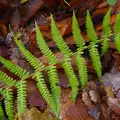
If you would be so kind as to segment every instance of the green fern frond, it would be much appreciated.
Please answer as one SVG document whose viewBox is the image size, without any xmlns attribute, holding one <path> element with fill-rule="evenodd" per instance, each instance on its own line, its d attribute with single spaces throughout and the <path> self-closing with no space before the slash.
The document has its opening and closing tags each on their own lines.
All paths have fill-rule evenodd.
<svg viewBox="0 0 120 120">
<path fill-rule="evenodd" d="M 27 92 L 27 88 L 26 84 L 27 84 L 25 80 L 20 80 L 22 81 L 18 81 L 16 86 L 17 88 L 17 104 L 18 112 L 18 116 L 19 120 L 21 120 L 21 118 L 22 114 L 26 111 L 26 107 L 27 101 L 26 103 Z"/>
<path fill-rule="evenodd" d="M 92 21 L 89 11 L 87 11 L 86 25 L 87 33 L 89 40 L 93 42 L 95 44 L 99 41 L 98 37 L 95 31 Z"/>
<path fill-rule="evenodd" d="M 114 27 L 114 32 L 116 33 L 120 32 L 120 11 L 117 16 L 116 21 Z"/>
<path fill-rule="evenodd" d="M 14 64 L 1 56 L 0 57 L 0 61 L 8 70 L 21 78 L 26 77 L 29 75 L 29 72 L 28 72 L 22 68 L 17 65 Z"/>
<path fill-rule="evenodd" d="M 43 63 L 32 55 L 22 44 L 15 36 L 12 32 L 12 34 L 16 44 L 21 52 L 25 55 L 24 56 L 26 59 L 31 65 L 34 69 L 39 71 L 40 70 L 44 68 L 44 67 Z"/>
<path fill-rule="evenodd" d="M 56 67 L 57 66 L 52 66 L 48 68 L 47 71 L 49 77 L 50 85 L 52 96 L 54 100 L 57 107 L 56 110 L 57 108 L 57 113 L 61 112 L 60 111 L 60 88 L 59 83 L 60 85 L 57 72 Z M 46 43 L 45 40 L 44 40 L 42 35 L 38 27 L 37 23 L 35 23 L 36 29 L 36 31 L 37 43 L 39 47 L 42 52 L 46 57 L 48 61 L 49 64 L 55 64 L 59 61 L 58 60 L 56 57 L 49 48 Z"/>
<path fill-rule="evenodd" d="M 8 86 L 13 87 L 11 86 L 15 86 L 16 82 L 16 80 L 15 80 L 7 75 L 7 74 L 1 71 L 0 72 L 0 81 L 1 81 Z"/>
<path fill-rule="evenodd" d="M 1 103 L 0 104 L 0 120 L 5 120 L 5 117 L 3 109 Z"/>
<path fill-rule="evenodd" d="M 101 51 L 102 49 L 101 54 L 102 56 L 108 51 L 109 45 L 110 40 L 107 35 L 104 35 L 102 39 L 101 46 L 102 44 Z"/>
<path fill-rule="evenodd" d="M 61 63 L 64 70 L 68 78 L 70 85 L 72 89 L 72 100 L 75 100 L 76 96 L 77 98 L 79 84 L 76 76 L 73 69 L 70 61 L 69 60 L 71 59 L 66 56 L 66 59 L 63 60 L 62 63 Z"/>
<path fill-rule="evenodd" d="M 78 52 L 80 48 L 81 51 L 82 50 L 83 50 L 85 43 L 85 42 L 82 36 L 79 26 L 78 22 L 75 15 L 75 12 L 73 11 L 72 23 L 72 27 L 73 31 L 72 29 L 73 36 L 78 47 Z"/>
<path fill-rule="evenodd" d="M 68 55 L 68 56 L 72 55 L 72 53 L 68 46 L 63 39 L 63 38 L 60 33 L 55 23 L 53 16 L 51 14 L 51 31 L 53 40 L 57 43 L 56 44 L 61 51 L 64 55 Z"/>
<path fill-rule="evenodd" d="M 51 64 L 55 64 L 59 61 L 58 60 L 56 57 L 49 48 L 46 43 L 45 40 L 44 40 L 42 35 L 37 24 L 38 23 L 35 23 L 36 29 L 36 37 L 37 43 L 39 48 L 46 57 L 50 65 Z"/>
<path fill-rule="evenodd" d="M 93 45 L 95 44 L 91 45 L 89 51 L 90 55 L 93 65 L 93 66 L 95 69 L 97 73 L 98 78 L 100 79 L 102 75 L 102 67 L 99 55 L 98 49 L 95 47 L 98 45 Z"/>
<path fill-rule="evenodd" d="M 52 110 L 55 114 L 57 116 L 59 116 L 59 113 L 57 113 L 57 108 L 55 103 L 52 97 L 52 96 L 49 91 L 47 87 L 43 78 L 43 76 L 41 72 L 36 72 L 35 77 L 35 78 L 37 82 L 37 86 L 41 94 L 48 104 Z"/>
<path fill-rule="evenodd" d="M 116 47 L 119 53 L 120 51 L 120 33 L 116 33 L 114 36 Z"/>
<path fill-rule="evenodd" d="M 118 13 L 114 27 L 114 33 L 115 31 L 114 38 L 115 42 L 117 50 L 118 50 L 119 53 L 120 51 L 120 13 Z"/>
<path fill-rule="evenodd" d="M 14 120 L 14 109 L 13 98 L 13 94 L 11 89 L 9 88 L 10 89 L 6 88 L 5 90 L 1 89 L 0 90 L 1 95 L 2 94 L 4 98 L 5 110 L 9 120 Z"/>
<path fill-rule="evenodd" d="M 111 7 L 107 12 L 105 16 L 104 15 L 103 24 L 103 34 L 108 36 L 108 38 L 111 34 L 110 20 Z"/>
<path fill-rule="evenodd" d="M 75 61 L 78 69 L 79 75 L 81 86 L 83 88 L 84 88 L 88 80 L 87 68 L 85 58 L 82 57 L 80 53 L 79 55 L 79 52 L 75 54 Z"/>
<path fill-rule="evenodd" d="M 110 38 L 109 38 L 111 34 L 112 30 L 111 32 L 110 23 L 110 16 L 111 8 L 110 8 L 104 17 L 103 24 L 103 40 L 101 44 L 102 44 L 102 46 L 101 50 L 102 48 L 101 55 L 104 55 L 108 50 L 110 42 Z"/>
<path fill-rule="evenodd" d="M 57 107 L 57 113 L 61 112 L 60 111 L 60 96 L 61 94 L 60 89 L 60 85 L 59 78 L 57 73 L 56 66 L 52 66 L 48 68 L 47 71 L 50 83 L 50 85 L 52 96 L 54 100 Z"/>
</svg>

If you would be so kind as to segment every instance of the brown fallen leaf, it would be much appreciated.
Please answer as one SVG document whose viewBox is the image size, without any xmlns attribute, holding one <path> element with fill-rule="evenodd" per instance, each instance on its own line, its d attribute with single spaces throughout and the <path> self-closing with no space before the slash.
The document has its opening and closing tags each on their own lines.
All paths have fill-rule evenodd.
<svg viewBox="0 0 120 120">
<path fill-rule="evenodd" d="M 30 79 L 27 81 L 27 89 L 28 97 L 27 95 L 28 106 L 31 107 L 39 107 L 41 111 L 44 111 L 46 109 L 47 105 L 45 101 L 42 97 L 38 89 L 37 90 L 36 82 L 34 80 Z"/>
<path fill-rule="evenodd" d="M 106 86 L 105 89 L 106 92 L 108 97 L 113 98 L 114 98 L 114 93 L 113 95 L 112 87 L 110 86 Z"/>
<path fill-rule="evenodd" d="M 84 104 L 83 103 L 80 99 L 77 99 L 74 104 L 71 105 L 68 109 L 66 113 L 64 118 L 62 119 L 65 120 L 94 120 L 94 118 L 92 118 L 92 117 L 88 115 L 88 111 Z"/>
<path fill-rule="evenodd" d="M 120 115 L 120 99 L 112 98 L 109 97 L 107 101 L 108 105 L 109 106 L 111 110 Z"/>
<path fill-rule="evenodd" d="M 21 23 L 20 23 L 22 27 L 33 15 L 34 15 L 37 10 L 38 12 L 38 9 L 42 6 L 43 2 L 43 0 L 29 0 L 29 2 L 23 5 L 21 5 L 19 9 L 20 9 L 21 19 Z"/>
<path fill-rule="evenodd" d="M 0 35 L 5 36 L 6 36 L 8 32 L 7 29 L 6 25 L 5 25 L 4 21 L 0 20 Z"/>
<path fill-rule="evenodd" d="M 43 113 L 41 113 L 37 108 L 33 107 L 31 109 L 27 109 L 27 110 L 23 115 L 22 120 L 57 120 L 57 119 L 50 115 L 49 111 L 47 108 L 46 111 Z"/>
<path fill-rule="evenodd" d="M 98 92 L 95 90 L 90 90 L 89 93 L 90 98 L 93 102 L 97 103 L 100 97 L 99 96 Z"/>
<path fill-rule="evenodd" d="M 82 94 L 82 100 L 87 107 L 90 108 L 94 107 L 94 106 L 91 101 L 87 92 L 85 91 L 83 91 Z"/>
</svg>

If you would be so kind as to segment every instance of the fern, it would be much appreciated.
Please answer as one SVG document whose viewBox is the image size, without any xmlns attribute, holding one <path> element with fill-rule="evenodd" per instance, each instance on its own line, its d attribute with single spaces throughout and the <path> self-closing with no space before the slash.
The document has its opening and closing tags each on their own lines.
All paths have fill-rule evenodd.
<svg viewBox="0 0 120 120">
<path fill-rule="evenodd" d="M 45 40 L 44 40 L 42 35 L 38 27 L 37 23 L 35 23 L 36 29 L 36 38 L 38 46 L 42 52 L 46 57 L 50 65 L 51 64 L 55 64 L 59 61 L 58 60 L 56 57 L 49 48 L 46 43 Z"/>
<path fill-rule="evenodd" d="M 1 81 L 6 85 L 10 87 L 15 86 L 16 82 L 16 80 L 15 80 L 7 75 L 7 74 L 1 71 L 0 72 L 0 81 Z"/>
<path fill-rule="evenodd" d="M 83 88 L 84 88 L 86 83 L 87 83 L 88 76 L 87 73 L 87 68 L 85 63 L 85 59 L 80 55 L 82 54 L 85 47 L 85 42 L 81 34 L 81 31 L 80 31 L 78 23 L 74 12 L 73 11 L 72 27 L 73 31 L 71 32 L 73 32 L 73 36 L 75 40 L 78 47 L 77 49 L 77 53 L 75 55 L 75 59 L 77 67 L 79 72 L 79 76 L 82 89 Z"/>
<path fill-rule="evenodd" d="M 60 95 L 61 97 L 60 84 L 59 77 L 57 71 L 56 64 L 60 64 L 68 78 L 70 86 L 72 90 L 72 101 L 73 99 L 74 101 L 77 96 L 79 89 L 79 84 L 80 86 L 81 84 L 81 88 L 84 88 L 87 82 L 88 78 L 86 62 L 84 57 L 83 56 L 84 50 L 87 48 L 89 51 L 90 56 L 93 64 L 93 66 L 96 71 L 98 77 L 100 80 L 102 73 L 102 69 L 99 52 L 98 51 L 98 43 L 102 44 L 102 55 L 108 50 L 109 46 L 110 37 L 112 33 L 110 26 L 110 15 L 111 7 L 105 16 L 103 22 L 103 32 L 102 43 L 99 40 L 96 32 L 95 31 L 89 11 L 87 11 L 86 26 L 87 34 L 90 41 L 90 45 L 85 45 L 85 43 L 84 38 L 83 38 L 74 12 L 73 11 L 72 23 L 72 27 L 73 31 L 72 31 L 77 47 L 77 51 L 74 53 L 71 51 L 61 35 L 56 25 L 52 15 L 51 16 L 51 31 L 53 39 L 63 56 L 62 60 L 59 60 L 49 48 L 46 43 L 41 33 L 37 24 L 38 23 L 35 23 L 36 29 L 36 35 L 37 43 L 39 48 L 43 54 L 47 58 L 48 64 L 48 66 L 46 66 L 37 58 L 32 55 L 22 44 L 12 32 L 15 42 L 19 49 L 22 53 L 30 65 L 34 68 L 34 72 L 31 74 L 22 68 L 14 64 L 10 61 L 7 60 L 1 56 L 0 57 L 0 62 L 11 72 L 16 75 L 20 78 L 18 81 L 15 80 L 8 75 L 2 71 L 0 71 L 0 82 L 3 82 L 9 88 L 4 89 L 0 88 L 0 92 L 3 96 L 5 104 L 6 112 L 8 116 L 9 120 L 13 120 L 14 119 L 13 102 L 13 98 L 12 89 L 9 87 L 16 87 L 17 89 L 17 104 L 19 120 L 20 120 L 22 115 L 25 111 L 26 110 L 26 106 L 27 100 L 26 102 L 27 92 L 27 85 L 26 83 L 28 79 L 26 78 L 32 77 L 36 80 L 37 86 L 41 94 L 46 101 L 49 106 L 54 113 L 59 119 L 60 107 Z M 120 12 L 117 16 L 116 22 L 114 28 L 114 35 L 116 46 L 119 52 L 120 52 L 120 46 L 119 48 L 120 38 Z M 71 63 L 71 57 L 75 57 L 75 62 L 78 69 L 79 77 L 80 79 L 80 85 L 78 81 L 75 73 Z M 43 76 L 43 71 L 44 71 L 48 74 L 50 86 L 50 90 L 48 89 Z"/>
<path fill-rule="evenodd" d="M 98 41 L 98 37 L 95 31 L 92 21 L 89 11 L 87 11 L 86 25 L 86 26 L 87 33 L 89 40 L 96 44 L 97 42 L 98 44 L 99 39 Z"/>
<path fill-rule="evenodd" d="M 52 67 L 48 68 L 47 72 L 49 77 L 50 85 L 52 96 L 56 104 L 57 108 L 57 113 L 59 113 L 60 107 L 60 86 L 57 85 L 61 84 L 59 82 L 58 74 L 57 73 L 56 66 L 50 66 Z M 50 64 L 55 64 L 59 61 L 58 60 L 56 57 L 49 48 L 46 43 L 42 36 L 42 35 L 39 29 L 37 24 L 35 22 L 36 28 L 36 36 L 38 45 L 43 54 L 45 55 L 47 59 L 49 64 L 52 65 Z"/>
<path fill-rule="evenodd" d="M 60 33 L 61 32 L 59 32 L 54 20 L 52 14 L 51 16 L 51 32 L 53 40 L 57 43 L 56 44 L 63 54 L 66 55 L 70 56 L 72 53 L 68 46 L 64 41 Z"/>
<path fill-rule="evenodd" d="M 8 70 L 16 75 L 17 75 L 21 78 L 30 76 L 29 75 L 29 72 L 28 72 L 22 68 L 18 66 L 7 60 L 1 56 L 0 57 L 0 61 L 7 69 L 8 67 Z"/>
<path fill-rule="evenodd" d="M 80 79 L 81 87 L 84 88 L 87 82 L 88 78 L 87 70 L 86 63 L 85 59 L 78 53 L 76 53 L 75 58 L 76 63 L 78 70 Z M 81 68 L 82 68 L 82 69 L 81 70 Z"/>
<path fill-rule="evenodd" d="M 114 32 L 115 32 L 114 36 L 116 47 L 119 53 L 120 51 L 120 44 L 119 46 L 120 40 L 120 13 L 118 13 L 116 21 L 114 28 Z"/>
<path fill-rule="evenodd" d="M 101 55 L 105 55 L 103 54 L 106 53 L 108 50 L 109 46 L 110 38 L 109 38 L 111 34 L 110 21 L 110 16 L 111 8 L 110 8 L 104 18 L 103 23 L 103 35 L 102 48 Z"/>
<path fill-rule="evenodd" d="M 78 48 L 78 52 L 80 50 L 81 52 L 84 48 L 85 42 L 83 38 L 80 30 L 79 27 L 76 17 L 74 12 L 73 11 L 72 23 L 72 27 L 73 31 L 72 31 L 74 39 L 75 39 L 76 44 Z"/>
<path fill-rule="evenodd" d="M 86 27 L 87 31 L 88 37 L 91 41 L 90 45 L 90 49 L 89 50 L 90 56 L 92 60 L 93 66 L 95 69 L 97 73 L 99 80 L 102 74 L 101 70 L 102 68 L 99 55 L 98 49 L 96 47 L 98 46 L 95 44 L 99 42 L 99 40 L 95 31 L 93 25 L 90 15 L 89 11 L 87 11 Z"/>
<path fill-rule="evenodd" d="M 102 74 L 101 70 L 102 68 L 99 55 L 98 50 L 96 47 L 97 47 L 97 45 L 93 45 L 95 44 L 91 45 L 89 50 L 90 56 L 92 60 L 93 64 L 93 66 L 95 69 L 97 73 L 99 80 L 101 78 Z"/>
<path fill-rule="evenodd" d="M 68 57 L 72 55 L 72 53 L 67 45 L 64 41 L 61 35 L 56 26 L 52 15 L 51 16 L 51 30 L 53 38 L 53 39 L 56 43 L 56 44 L 61 51 L 64 55 L 64 59 L 66 59 L 62 62 L 62 66 L 65 71 L 66 74 L 69 80 L 72 90 L 72 98 L 74 101 L 76 97 L 78 92 L 78 82 L 72 67 L 70 61 L 69 63 L 67 59 L 71 59 Z"/>
<path fill-rule="evenodd" d="M 3 109 L 1 103 L 0 104 L 0 120 L 4 120 L 5 117 Z"/>
<path fill-rule="evenodd" d="M 62 66 L 65 71 L 66 74 L 69 80 L 70 85 L 72 89 L 72 100 L 75 100 L 76 97 L 78 92 L 78 85 L 79 87 L 78 81 L 73 69 L 71 63 L 67 60 L 71 60 L 69 58 L 68 59 L 66 55 L 66 60 L 65 58 L 62 62 Z"/>
<path fill-rule="evenodd" d="M 14 39 L 16 44 L 19 48 L 19 49 L 24 55 L 24 56 L 29 63 L 30 63 L 32 67 L 39 71 L 40 70 L 44 68 L 44 66 L 41 61 L 36 58 L 26 49 L 25 48 L 22 44 L 17 38 L 18 37 L 14 37 L 16 36 L 12 33 Z"/>
<path fill-rule="evenodd" d="M 7 88 L 8 89 L 2 90 L 4 89 L 0 88 L 0 92 L 3 96 L 4 97 L 4 101 L 6 113 L 8 117 L 9 120 L 14 120 L 14 113 L 13 100 L 13 95 L 12 90 Z"/>
<path fill-rule="evenodd" d="M 20 80 L 22 81 L 18 81 L 17 85 L 16 83 L 17 91 L 17 102 L 18 114 L 19 120 L 21 120 L 21 115 L 25 112 L 26 108 L 26 105 L 27 101 L 26 103 L 27 90 L 26 81 L 24 80 Z"/>
<path fill-rule="evenodd" d="M 56 104 L 55 104 L 53 99 L 52 96 L 48 90 L 44 80 L 43 77 L 42 73 L 40 72 L 36 72 L 35 77 L 36 77 L 37 85 L 39 89 L 39 90 L 41 93 L 43 97 L 49 105 L 52 110 L 55 114 L 57 117 L 59 113 L 58 113 L 56 108 Z"/>
<path fill-rule="evenodd" d="M 57 110 L 58 115 L 60 111 L 60 92 L 61 94 L 60 90 L 60 86 L 58 85 L 60 85 L 58 76 L 56 68 L 56 66 L 51 66 L 51 67 L 47 69 L 48 77 L 49 77 L 50 85 L 52 96 L 55 102 L 57 109 L 56 107 Z"/>
</svg>

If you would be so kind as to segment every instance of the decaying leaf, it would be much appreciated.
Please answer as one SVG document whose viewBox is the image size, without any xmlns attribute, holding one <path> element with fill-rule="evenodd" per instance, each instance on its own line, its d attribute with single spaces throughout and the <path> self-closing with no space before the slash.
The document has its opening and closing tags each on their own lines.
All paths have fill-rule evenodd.
<svg viewBox="0 0 120 120">
<path fill-rule="evenodd" d="M 50 115 L 48 108 L 44 113 L 41 113 L 38 109 L 33 107 L 34 108 L 29 109 L 24 113 L 23 118 L 22 120 L 57 120 L 57 119 Z"/>
<path fill-rule="evenodd" d="M 61 98 L 61 107 L 60 114 L 59 118 L 61 119 L 64 118 L 65 115 L 68 109 L 72 104 L 71 97 L 71 89 L 67 88 L 68 89 L 62 89 Z"/>
<path fill-rule="evenodd" d="M 88 112 L 89 114 L 90 115 L 96 119 L 94 120 L 99 120 L 100 116 L 100 112 L 98 108 L 96 107 L 92 107 L 94 108 L 90 108 Z"/>
<path fill-rule="evenodd" d="M 90 100 L 88 93 L 85 91 L 83 91 L 82 96 L 82 100 L 87 107 L 89 108 L 93 107 L 93 106 Z"/>
<path fill-rule="evenodd" d="M 120 115 L 120 99 L 112 98 L 108 98 L 108 106 L 109 106 L 111 110 Z"/>
<path fill-rule="evenodd" d="M 94 102 L 98 102 L 99 96 L 98 92 L 95 90 L 90 90 L 89 93 L 90 99 Z"/>
<path fill-rule="evenodd" d="M 106 92 L 108 97 L 113 98 L 114 98 L 114 95 L 111 87 L 110 86 L 106 86 L 105 89 Z"/>
<path fill-rule="evenodd" d="M 27 84 L 28 88 L 27 89 L 28 95 L 27 100 L 28 98 L 28 106 L 31 107 L 36 107 L 40 108 L 41 111 L 44 111 L 45 110 L 47 106 L 46 102 L 45 102 L 40 94 L 40 93 L 36 86 L 36 82 L 35 81 L 30 79 L 30 80 L 27 81 Z"/>
<path fill-rule="evenodd" d="M 88 115 L 88 111 L 86 107 L 80 99 L 77 99 L 75 103 L 70 106 L 67 111 L 64 118 L 62 119 L 65 120 L 94 120 L 94 118 Z"/>
</svg>

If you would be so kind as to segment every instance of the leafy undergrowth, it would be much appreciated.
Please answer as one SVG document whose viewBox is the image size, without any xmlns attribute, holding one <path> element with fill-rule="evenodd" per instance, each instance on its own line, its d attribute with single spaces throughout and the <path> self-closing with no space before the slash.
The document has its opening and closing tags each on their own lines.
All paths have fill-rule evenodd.
<svg viewBox="0 0 120 120">
<path fill-rule="evenodd" d="M 23 45 L 28 49 L 29 49 L 32 54 L 41 59 L 44 64 L 49 65 L 46 59 L 38 49 L 36 44 L 35 33 L 34 20 L 36 20 L 47 43 L 49 47 L 55 54 L 60 60 L 63 56 L 58 50 L 55 43 L 51 40 L 52 38 L 50 32 L 50 20 L 49 13 L 52 12 L 56 21 L 57 26 L 60 32 L 65 39 L 66 43 L 68 44 L 72 51 L 76 51 L 76 46 L 75 41 L 71 33 L 72 31 L 72 23 L 71 25 L 72 17 L 72 10 L 75 9 L 76 14 L 79 21 L 79 25 L 81 28 L 83 36 L 87 45 L 89 40 L 86 34 L 85 28 L 86 10 L 89 9 L 97 32 L 100 38 L 101 34 L 102 36 L 101 30 L 102 32 L 101 20 L 102 22 L 103 17 L 109 8 L 109 6 L 104 0 L 100 0 L 92 1 L 87 0 L 83 2 L 79 0 L 70 0 L 69 6 L 61 0 L 56 1 L 44 0 L 46 4 L 43 5 L 43 0 L 34 0 L 36 1 L 29 0 L 25 4 L 15 3 L 10 3 L 4 0 L 6 3 L 0 1 L 0 8 L 4 9 L 0 14 L 0 55 L 8 59 L 12 59 L 12 62 L 22 67 L 31 73 L 34 71 L 29 64 L 23 59 L 24 57 L 19 51 L 15 44 L 14 44 L 10 33 L 7 25 L 8 25 L 9 20 L 11 25 L 14 32 L 18 32 L 22 41 Z M 119 103 L 120 97 L 120 92 L 119 88 L 120 84 L 119 77 L 120 77 L 119 73 L 120 69 L 120 54 L 117 52 L 115 44 L 113 43 L 113 39 L 111 36 L 111 41 L 110 45 L 109 50 L 101 59 L 103 68 L 103 78 L 104 82 L 102 83 L 96 82 L 97 80 L 96 74 L 93 67 L 88 54 L 88 50 L 85 51 L 85 58 L 87 63 L 88 73 L 88 77 L 89 81 L 84 89 L 85 90 L 80 90 L 77 98 L 75 102 L 71 102 L 71 91 L 67 77 L 59 64 L 57 65 L 58 73 L 60 77 L 60 85 L 62 89 L 61 105 L 60 118 L 63 120 L 92 120 L 96 119 L 105 120 L 120 120 L 120 107 Z M 36 82 L 32 78 L 27 81 L 27 111 L 23 115 L 23 120 L 56 120 L 56 119 L 39 92 L 36 86 Z M 116 19 L 116 15 L 115 13 L 120 11 L 119 4 L 120 6 L 120 1 L 117 0 L 117 4 L 113 7 L 111 17 L 111 28 L 114 24 Z M 7 115 L 1 113 L 5 111 L 3 103 L 3 99 L 0 95 L 0 100 L 1 104 L 0 109 L 0 120 L 7 119 Z M 13 88 L 14 94 L 14 103 L 15 109 L 14 107 L 15 112 L 16 120 L 18 119 L 17 115 L 16 94 L 16 89 Z M 73 57 L 71 62 L 77 76 L 78 76 L 78 72 Z M 0 63 L 0 68 L 9 75 L 15 78 L 17 77 L 10 73 L 9 73 L 7 69 L 2 67 Z M 46 73 L 44 73 L 44 77 L 48 86 L 49 86 L 48 81 L 48 77 Z M 20 9 L 13 10 L 13 5 L 18 5 Z M 6 10 L 6 5 L 9 6 L 10 10 Z M 0 82 L 0 88 L 3 87 L 3 83 Z M 54 6 L 58 6 L 60 3 L 62 7 L 52 7 Z M 94 6 L 92 10 L 90 6 Z M 4 16 L 3 13 L 7 13 Z M 12 10 L 14 11 L 12 15 Z"/>
</svg>

